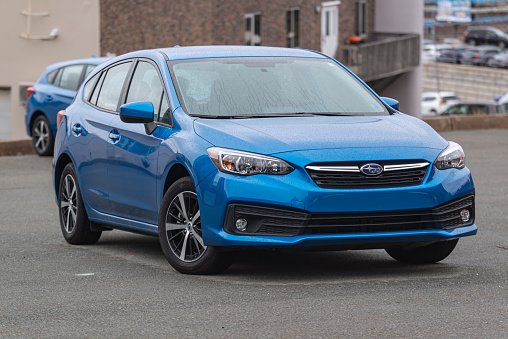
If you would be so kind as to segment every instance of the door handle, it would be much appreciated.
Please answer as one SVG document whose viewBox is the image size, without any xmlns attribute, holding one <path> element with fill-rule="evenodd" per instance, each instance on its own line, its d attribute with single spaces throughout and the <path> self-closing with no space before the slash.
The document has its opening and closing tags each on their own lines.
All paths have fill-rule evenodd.
<svg viewBox="0 0 508 339">
<path fill-rule="evenodd" d="M 72 131 L 73 131 L 76 136 L 77 134 L 77 136 L 81 134 L 83 130 L 80 124 L 75 124 L 74 126 L 73 124 Z"/>
<path fill-rule="evenodd" d="M 46 95 L 45 100 L 47 102 L 52 102 L 53 98 L 51 95 Z"/>
<path fill-rule="evenodd" d="M 117 142 L 120 138 L 120 135 L 117 130 L 112 130 L 114 131 L 110 131 L 109 136 L 109 137 L 113 142 Z"/>
</svg>

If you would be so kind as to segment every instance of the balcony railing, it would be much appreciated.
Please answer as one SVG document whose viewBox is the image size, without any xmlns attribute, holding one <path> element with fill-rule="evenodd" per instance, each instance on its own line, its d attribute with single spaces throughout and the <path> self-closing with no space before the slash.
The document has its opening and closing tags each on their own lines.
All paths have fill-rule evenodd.
<svg viewBox="0 0 508 339">
<path fill-rule="evenodd" d="M 336 54 L 336 59 L 347 67 L 366 82 L 386 78 L 407 72 L 419 66 L 420 62 L 420 36 L 416 34 L 406 34 L 402 35 L 379 33 L 375 33 L 374 38 L 375 40 L 356 45 L 343 45 L 339 46 Z"/>
</svg>

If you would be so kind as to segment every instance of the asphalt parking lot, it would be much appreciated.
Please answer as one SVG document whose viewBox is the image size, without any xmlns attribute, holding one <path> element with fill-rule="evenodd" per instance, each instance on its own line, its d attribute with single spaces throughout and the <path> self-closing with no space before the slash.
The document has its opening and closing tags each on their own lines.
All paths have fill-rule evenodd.
<svg viewBox="0 0 508 339">
<path fill-rule="evenodd" d="M 71 246 L 65 242 L 60 232 L 51 179 L 51 159 L 32 155 L 0 157 L 0 338 L 112 337 L 303 338 L 355 337 L 394 338 L 507 338 L 508 329 L 508 130 L 442 132 L 446 138 L 461 143 L 466 153 L 466 164 L 472 171 L 477 191 L 476 223 L 479 228 L 478 236 L 462 239 L 453 253 L 441 263 L 433 265 L 411 266 L 398 263 L 381 250 L 308 253 L 242 252 L 232 267 L 222 274 L 213 276 L 187 276 L 177 273 L 167 263 L 159 247 L 157 238 L 117 231 L 106 232 L 95 246 Z"/>
</svg>

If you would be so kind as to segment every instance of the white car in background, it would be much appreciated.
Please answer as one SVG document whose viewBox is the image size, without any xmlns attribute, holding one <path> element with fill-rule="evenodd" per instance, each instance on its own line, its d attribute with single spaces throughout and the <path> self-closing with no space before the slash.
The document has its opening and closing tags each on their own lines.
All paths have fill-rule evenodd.
<svg viewBox="0 0 508 339">
<path fill-rule="evenodd" d="M 432 62 L 436 61 L 438 57 L 439 57 L 442 50 L 452 48 L 452 45 L 448 44 L 426 44 L 423 46 L 422 59 L 425 62 Z"/>
<path fill-rule="evenodd" d="M 439 92 L 426 92 L 422 93 L 421 112 L 423 117 L 428 117 L 437 116 L 451 106 L 459 103 L 459 99 L 454 92 L 446 92 L 443 91 Z"/>
</svg>

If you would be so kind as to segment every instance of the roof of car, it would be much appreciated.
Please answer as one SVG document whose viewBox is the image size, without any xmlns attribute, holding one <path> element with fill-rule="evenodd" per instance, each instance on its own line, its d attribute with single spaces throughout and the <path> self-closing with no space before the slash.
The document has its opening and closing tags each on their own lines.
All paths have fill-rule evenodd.
<svg viewBox="0 0 508 339">
<path fill-rule="evenodd" d="M 500 30 L 499 28 L 491 26 L 468 26 L 470 27 L 466 28 L 466 31 L 475 30 L 480 30 L 478 29 L 487 30 Z"/>
<path fill-rule="evenodd" d="M 308 50 L 276 47 L 246 46 L 194 46 L 190 47 L 176 47 L 160 49 L 160 52 L 165 53 L 170 60 L 176 60 L 202 58 L 233 57 L 251 57 L 266 56 L 281 57 L 326 58 L 325 56 L 320 53 Z"/>
<path fill-rule="evenodd" d="M 60 68 L 61 67 L 78 64 L 87 64 L 98 65 L 112 58 L 109 57 L 89 57 L 91 58 L 77 59 L 60 62 L 53 64 L 49 65 L 45 70 L 49 71 Z"/>
</svg>

